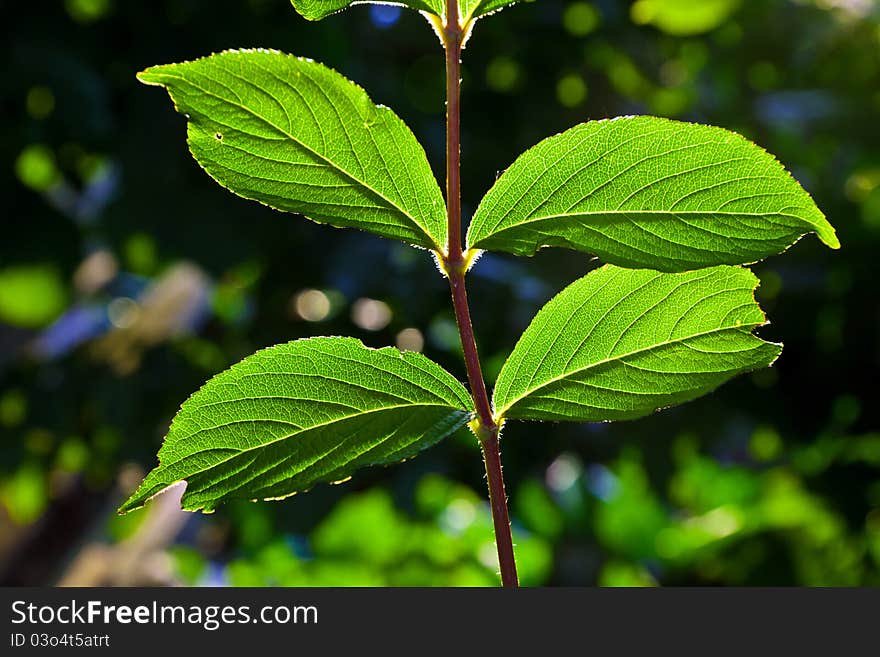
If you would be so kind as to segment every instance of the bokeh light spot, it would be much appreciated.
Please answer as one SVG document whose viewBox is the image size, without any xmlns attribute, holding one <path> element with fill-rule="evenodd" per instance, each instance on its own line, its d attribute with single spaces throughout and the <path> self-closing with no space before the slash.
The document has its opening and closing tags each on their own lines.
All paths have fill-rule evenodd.
<svg viewBox="0 0 880 657">
<path fill-rule="evenodd" d="M 477 553 L 477 557 L 481 564 L 492 570 L 496 570 L 499 568 L 499 564 L 497 550 L 495 544 L 491 542 L 486 542 L 481 545 Z"/>
<path fill-rule="evenodd" d="M 748 81 L 751 87 L 758 91 L 768 91 L 778 86 L 781 80 L 780 70 L 771 62 L 765 61 L 759 61 L 754 64 L 748 69 L 747 74 Z"/>
<path fill-rule="evenodd" d="M 0 488 L 0 497 L 7 514 L 15 524 L 26 525 L 38 519 L 48 503 L 48 483 L 42 470 L 35 464 L 27 464 L 22 466 L 10 477 L 3 482 Z"/>
<path fill-rule="evenodd" d="M 127 297 L 119 297 L 112 300 L 108 305 L 107 310 L 108 318 L 112 325 L 117 328 L 122 329 L 130 328 L 136 323 L 140 313 L 140 307 L 138 303 L 132 299 Z"/>
<path fill-rule="evenodd" d="M 452 501 L 444 510 L 439 520 L 442 527 L 450 533 L 456 535 L 460 534 L 472 524 L 477 516 L 477 509 L 474 503 L 464 498 L 459 498 Z"/>
<path fill-rule="evenodd" d="M 360 328 L 370 331 L 378 331 L 386 327 L 390 322 L 392 318 L 392 313 L 390 307 L 385 303 L 379 300 L 365 298 L 361 298 L 354 303 L 352 309 L 352 321 Z"/>
<path fill-rule="evenodd" d="M 753 433 L 749 445 L 749 451 L 756 460 L 764 462 L 774 460 L 780 456 L 782 449 L 782 440 L 778 433 L 773 427 L 767 426 L 759 426 Z"/>
<path fill-rule="evenodd" d="M 65 287 L 56 269 L 47 265 L 21 265 L 0 270 L 0 321 L 24 328 L 39 328 L 45 326 L 61 314 L 67 302 L 67 295 Z"/>
<path fill-rule="evenodd" d="M 516 61 L 509 57 L 503 56 L 496 56 L 489 63 L 486 70 L 486 80 L 489 87 L 495 91 L 503 93 L 513 91 L 520 80 L 522 74 L 520 65 Z"/>
<path fill-rule="evenodd" d="M 454 320 L 444 317 L 440 317 L 431 322 L 428 331 L 429 337 L 432 343 L 438 348 L 449 351 L 456 351 L 461 349 L 461 344 L 457 326 Z"/>
<path fill-rule="evenodd" d="M 653 113 L 660 116 L 667 117 L 674 117 L 679 116 L 687 110 L 690 104 L 691 100 L 687 90 L 679 87 L 672 87 L 668 88 L 660 88 L 650 97 L 650 106 Z"/>
<path fill-rule="evenodd" d="M 583 79 L 577 74 L 568 74 L 561 78 L 557 83 L 556 92 L 559 103 L 565 107 L 572 108 L 581 104 L 587 98 L 587 86 Z"/>
<path fill-rule="evenodd" d="M 832 407 L 832 418 L 837 425 L 844 427 L 849 427 L 857 421 L 861 414 L 861 404 L 858 398 L 849 394 L 845 394 L 835 398 Z"/>
<path fill-rule="evenodd" d="M 563 14 L 563 25 L 566 31 L 575 36 L 586 36 L 595 30 L 599 25 L 601 21 L 601 15 L 597 9 L 589 3 L 585 2 L 575 2 L 568 5 Z"/>
<path fill-rule="evenodd" d="M 880 187 L 880 167 L 870 167 L 854 171 L 847 179 L 845 186 L 845 192 L 848 199 L 854 202 L 862 202 L 866 200 L 872 192 Z"/>
<path fill-rule="evenodd" d="M 779 273 L 771 270 L 761 271 L 760 280 L 760 285 L 757 290 L 757 295 L 760 300 L 770 300 L 775 298 L 779 295 L 783 288 L 783 280 Z"/>
<path fill-rule="evenodd" d="M 111 8 L 111 0 L 65 0 L 65 7 L 69 15 L 78 22 L 83 23 L 91 23 L 100 19 L 106 15 Z"/>
<path fill-rule="evenodd" d="M 148 275 L 153 273 L 157 265 L 157 249 L 155 241 L 150 235 L 141 232 L 137 232 L 128 237 L 124 246 L 124 250 L 125 260 L 129 269 L 133 272 L 143 275 Z"/>
<path fill-rule="evenodd" d="M 17 158 L 15 164 L 16 174 L 22 183 L 33 190 L 41 192 L 45 191 L 58 182 L 60 178 L 60 173 L 57 167 L 53 152 L 44 145 L 34 144 L 24 149 Z"/>
<path fill-rule="evenodd" d="M 421 331 L 416 328 L 409 327 L 399 332 L 396 337 L 396 346 L 403 351 L 422 352 L 424 345 L 424 337 Z"/>
<path fill-rule="evenodd" d="M 34 86 L 28 92 L 26 98 L 26 108 L 30 116 L 35 119 L 43 119 L 49 116 L 53 111 L 55 107 L 55 99 L 54 95 L 50 89 L 44 86 Z"/>
<path fill-rule="evenodd" d="M 562 454 L 553 461 L 546 471 L 545 477 L 548 488 L 557 492 L 564 492 L 573 486 L 580 477 L 583 471 L 582 465 L 578 458 L 571 454 Z"/>
<path fill-rule="evenodd" d="M 399 6 L 379 4 L 370 5 L 370 18 L 372 23 L 377 27 L 381 29 L 385 29 L 389 28 L 398 22 L 401 14 L 401 9 Z"/>
<path fill-rule="evenodd" d="M 331 309 L 331 304 L 327 295 L 322 291 L 315 289 L 306 289 L 297 294 L 294 301 L 294 307 L 296 315 L 305 321 L 314 322 L 319 322 L 327 318 Z"/>
<path fill-rule="evenodd" d="M 89 451 L 85 443 L 80 438 L 72 437 L 64 440 L 59 447 L 56 459 L 59 468 L 68 472 L 79 472 L 83 470 L 88 463 Z"/>
<path fill-rule="evenodd" d="M 27 400 L 24 394 L 18 389 L 11 389 L 4 392 L 0 398 L 0 425 L 8 428 L 12 428 L 21 425 L 25 419 L 27 414 Z"/>
<path fill-rule="evenodd" d="M 74 273 L 73 282 L 78 292 L 89 295 L 93 294 L 110 282 L 118 273 L 118 264 L 113 254 L 106 249 L 99 249 L 88 255 L 79 265 Z"/>
<path fill-rule="evenodd" d="M 715 29 L 723 24 L 739 7 L 741 0 L 701 0 L 697 3 L 693 0 L 636 0 L 630 11 L 631 18 L 638 25 L 650 24 L 664 32 L 678 36 L 701 34 Z"/>
</svg>

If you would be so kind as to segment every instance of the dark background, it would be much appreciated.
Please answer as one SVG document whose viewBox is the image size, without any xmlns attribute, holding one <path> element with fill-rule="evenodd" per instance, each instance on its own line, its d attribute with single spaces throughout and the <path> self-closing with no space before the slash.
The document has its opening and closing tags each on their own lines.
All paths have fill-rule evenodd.
<svg viewBox="0 0 880 657">
<path fill-rule="evenodd" d="M 404 465 L 359 472 L 343 486 L 324 486 L 282 502 L 229 504 L 210 516 L 181 513 L 170 493 L 140 512 L 117 518 L 113 510 L 150 467 L 175 409 L 206 379 L 261 347 L 308 335 L 353 335 L 371 346 L 424 343 L 423 352 L 464 379 L 447 286 L 425 253 L 361 233 L 323 227 L 233 196 L 211 181 L 186 152 L 184 123 L 161 90 L 137 84 L 137 70 L 235 47 L 271 47 L 324 62 L 365 87 L 375 101 L 393 107 L 422 141 L 439 179 L 444 167 L 444 62 L 438 40 L 418 13 L 361 5 L 315 24 L 300 18 L 285 0 L 211 1 L 66 0 L 5 6 L 0 193 L 5 201 L 0 249 L 0 581 L 10 584 L 86 584 L 477 585 L 498 583 L 478 445 L 466 431 Z M 533 143 L 585 120 L 625 114 L 652 114 L 719 125 L 740 132 L 775 154 L 809 190 L 837 229 L 844 248 L 832 253 L 812 236 L 754 268 L 763 282 L 758 296 L 772 321 L 761 336 L 786 343 L 775 367 L 738 379 L 702 400 L 639 421 L 614 425 L 508 424 L 502 444 L 522 580 L 527 584 L 880 585 L 880 433 L 878 427 L 880 181 L 880 11 L 872 0 L 536 1 L 479 21 L 463 56 L 463 202 L 468 217 L 497 174 Z M 488 376 L 492 380 L 522 330 L 545 301 L 596 264 L 584 254 L 548 249 L 531 260 L 485 254 L 470 275 L 472 312 Z"/>
</svg>

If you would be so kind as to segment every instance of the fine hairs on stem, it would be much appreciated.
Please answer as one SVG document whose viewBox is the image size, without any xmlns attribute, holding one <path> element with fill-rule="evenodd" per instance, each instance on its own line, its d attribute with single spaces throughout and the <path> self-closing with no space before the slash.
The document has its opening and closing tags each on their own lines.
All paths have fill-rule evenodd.
<svg viewBox="0 0 880 657">
<path fill-rule="evenodd" d="M 443 27 L 443 39 L 446 61 L 446 85 L 447 107 L 446 136 L 447 158 L 446 174 L 448 241 L 447 253 L 443 263 L 449 282 L 456 320 L 463 350 L 468 379 L 477 414 L 474 424 L 481 444 L 485 465 L 502 582 L 505 587 L 518 586 L 518 580 L 500 454 L 500 428 L 494 419 L 481 367 L 471 319 L 465 282 L 467 260 L 462 251 L 461 233 L 460 172 L 460 61 L 465 32 L 459 21 L 458 0 L 446 0 L 446 23 Z"/>
</svg>

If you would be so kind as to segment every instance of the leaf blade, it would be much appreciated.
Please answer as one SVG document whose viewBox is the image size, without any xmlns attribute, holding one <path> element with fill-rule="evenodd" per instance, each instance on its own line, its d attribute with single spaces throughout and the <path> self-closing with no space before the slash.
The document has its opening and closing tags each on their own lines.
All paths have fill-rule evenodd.
<svg viewBox="0 0 880 657">
<path fill-rule="evenodd" d="M 519 255 L 531 255 L 547 245 L 591 252 L 608 262 L 626 267 L 681 271 L 722 264 L 747 264 L 784 250 L 808 232 L 815 232 L 831 249 L 840 247 L 835 232 L 810 197 L 771 155 L 740 136 L 720 128 L 647 117 L 625 117 L 586 123 L 543 141 L 519 157 L 483 198 L 468 229 L 468 248 L 506 251 Z"/>
<path fill-rule="evenodd" d="M 299 213 L 319 223 L 362 229 L 383 236 L 446 252 L 445 203 L 424 151 L 406 125 L 388 108 L 375 105 L 360 87 L 320 64 L 274 51 L 243 50 L 224 52 L 189 62 L 151 67 L 137 75 L 142 82 L 166 88 L 178 111 L 188 117 L 187 134 L 191 154 L 210 176 L 233 193 L 283 211 Z"/>
<path fill-rule="evenodd" d="M 367 4 L 371 0 L 291 0 L 295 10 L 306 19 L 316 21 L 343 10 L 354 4 Z M 438 16 L 444 16 L 444 5 L 443 0 L 402 0 L 398 2 L 376 2 L 371 4 L 387 4 L 403 6 Z"/>
<path fill-rule="evenodd" d="M 119 511 L 131 511 L 178 481 L 188 481 L 181 505 L 187 510 L 210 509 L 228 499 L 277 499 L 305 490 L 317 483 L 343 479 L 358 467 L 396 462 L 412 456 L 449 435 L 469 420 L 473 405 L 464 387 L 443 369 L 420 354 L 398 351 L 392 348 L 369 349 L 353 338 L 312 338 L 264 349 L 211 379 L 181 407 L 158 454 L 160 462 Z M 345 380 L 336 375 L 345 371 Z"/>
<path fill-rule="evenodd" d="M 666 273 L 648 270 L 629 270 L 607 264 L 570 285 L 541 309 L 524 333 L 502 368 L 492 398 L 499 418 L 520 419 L 598 421 L 635 419 L 667 406 L 682 403 L 708 393 L 737 374 L 772 364 L 781 351 L 781 345 L 765 342 L 750 332 L 766 321 L 752 294 L 759 281 L 750 271 L 738 267 L 724 266 L 682 273 Z"/>
<path fill-rule="evenodd" d="M 510 5 L 520 2 L 531 2 L 535 0 L 460 0 L 459 4 L 460 8 L 460 14 L 464 21 L 473 20 L 496 12 Z"/>
<path fill-rule="evenodd" d="M 445 0 L 401 0 L 397 1 L 373 0 L 291 0 L 296 11 L 305 18 L 313 21 L 322 19 L 356 4 L 385 4 L 401 6 L 432 15 L 441 19 L 445 18 Z M 517 2 L 534 0 L 459 0 L 459 14 L 462 24 L 494 12 Z"/>
</svg>

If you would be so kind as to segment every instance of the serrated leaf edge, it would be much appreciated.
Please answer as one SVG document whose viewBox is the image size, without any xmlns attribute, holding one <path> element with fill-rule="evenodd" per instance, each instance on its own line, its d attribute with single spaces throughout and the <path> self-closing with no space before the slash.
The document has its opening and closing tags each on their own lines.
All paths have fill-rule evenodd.
<svg viewBox="0 0 880 657">
<path fill-rule="evenodd" d="M 766 367 L 772 367 L 781 355 L 784 343 L 764 340 L 752 331 L 771 324 L 756 297 L 756 292 L 760 284 L 760 279 L 750 270 L 746 268 L 727 265 L 721 265 L 717 267 L 729 267 L 739 269 L 748 272 L 752 279 L 751 296 L 753 302 L 761 314 L 761 321 L 738 326 L 722 327 L 653 345 L 591 363 L 586 367 L 576 369 L 554 377 L 508 403 L 500 411 L 495 408 L 494 389 L 492 402 L 493 416 L 496 423 L 501 423 L 511 419 L 521 418 L 506 418 L 504 414 L 519 401 L 540 389 L 571 376 L 576 373 L 584 372 L 606 364 L 658 348 L 723 331 L 739 330 L 761 340 L 764 344 L 777 347 L 778 351 L 773 360 L 768 363 Z M 566 291 L 568 286 L 545 303 L 539 312 Z M 658 407 L 655 412 L 664 410 L 673 406 Z"/>
<path fill-rule="evenodd" d="M 548 142 L 559 138 L 580 127 L 637 118 L 649 118 L 662 123 L 701 127 L 719 131 L 727 138 L 745 142 L 771 159 L 784 173 L 793 182 L 812 200 L 812 196 L 776 156 L 759 144 L 736 132 L 720 126 L 681 121 L 648 115 L 627 114 L 619 116 L 587 121 L 546 137 L 524 151 L 505 169 L 496 178 L 496 182 L 513 166 L 523 158 Z M 815 210 L 818 214 L 818 225 L 799 217 L 795 217 L 813 228 L 804 234 L 815 233 L 820 241 L 830 248 L 837 250 L 841 247 L 835 228 L 827 220 L 827 216 L 814 204 Z M 532 219 L 481 237 L 475 242 L 471 241 L 471 222 L 466 233 L 466 249 L 483 249 L 481 242 L 524 224 L 550 219 L 556 216 L 575 216 L 613 214 L 604 211 L 588 213 L 571 213 L 567 215 L 553 215 Z M 476 216 L 486 196 L 491 192 L 495 185 L 494 183 L 481 200 L 474 214 Z M 783 252 L 802 239 L 802 234 L 791 243 Z M 647 212 L 632 210 L 629 214 L 641 214 Z M 761 260 L 751 262 L 737 264 L 753 264 Z M 668 211 L 658 211 L 658 214 L 668 213 Z M 535 253 L 544 247 L 540 247 L 530 254 Z"/>
<path fill-rule="evenodd" d="M 138 72 L 135 77 L 145 85 L 163 88 L 167 92 L 176 112 L 186 118 L 188 130 L 194 125 L 190 114 L 181 110 L 168 85 L 149 76 L 157 74 L 159 69 L 198 63 L 213 57 L 229 54 L 241 54 L 258 53 L 278 55 L 317 66 L 339 77 L 363 93 L 373 107 L 378 111 L 390 113 L 393 118 L 399 122 L 412 134 L 412 130 L 395 112 L 385 105 L 375 102 L 370 95 L 362 86 L 330 67 L 307 57 L 293 55 L 273 48 L 230 48 L 191 60 L 155 65 Z M 372 194 L 386 202 L 412 224 L 427 240 L 422 243 L 414 243 L 404 239 L 400 240 L 417 247 L 438 252 L 445 255 L 448 247 L 448 233 L 444 245 L 437 244 L 429 230 L 415 217 L 353 174 L 343 169 L 290 134 L 285 130 L 273 124 L 268 124 L 274 129 L 309 152 L 366 189 Z M 194 151 L 188 135 L 187 146 L 193 159 L 202 170 L 222 188 L 239 197 L 256 202 L 277 212 L 281 210 L 260 199 L 244 195 L 217 179 L 199 160 Z M 366 232 L 371 231 L 359 226 L 338 226 L 309 216 L 303 213 L 289 213 L 298 214 L 315 223 L 337 229 L 352 228 Z M 422 151 L 427 162 L 427 156 L 421 143 L 415 138 L 415 142 Z M 432 173 L 432 180 L 439 186 Z M 258 119 L 265 121 L 262 117 L 254 115 Z M 445 215 L 446 210 L 444 201 L 443 211 Z M 245 106 L 241 107 L 250 112 Z"/>
<path fill-rule="evenodd" d="M 160 490 L 146 497 L 141 498 L 137 496 L 151 474 L 164 465 L 161 458 L 161 452 L 165 445 L 165 440 L 173 432 L 183 407 L 210 385 L 217 377 L 238 367 L 246 360 L 278 347 L 319 339 L 339 339 L 354 342 L 364 349 L 398 357 L 402 360 L 407 360 L 407 356 L 416 355 L 436 365 L 460 384 L 452 374 L 420 353 L 403 351 L 393 346 L 377 347 L 369 347 L 360 340 L 350 336 L 331 335 L 306 337 L 262 348 L 238 362 L 214 375 L 182 402 L 172 420 L 161 447 L 157 466 L 148 472 L 144 479 L 117 511 L 118 515 L 124 515 L 140 508 L 157 496 L 182 483 L 186 484 L 186 479 L 181 479 L 171 483 Z M 401 404 L 336 418 L 331 421 L 308 427 L 308 431 L 364 414 L 417 406 L 432 407 L 442 407 L 446 404 Z M 463 414 L 460 422 L 449 433 L 456 431 L 470 422 L 474 416 L 473 401 L 469 395 L 465 395 L 469 407 L 459 409 Z M 188 504 L 185 491 L 181 500 L 181 509 L 189 511 L 213 512 L 213 508 L 200 504 Z M 299 493 L 309 491 L 311 487 L 304 490 L 291 492 L 287 495 L 259 498 L 268 501 L 281 500 Z M 290 437 L 286 436 L 252 448 L 257 449 Z M 343 483 L 352 477 L 341 481 L 332 483 Z M 217 467 L 221 462 L 209 467 Z"/>
</svg>

